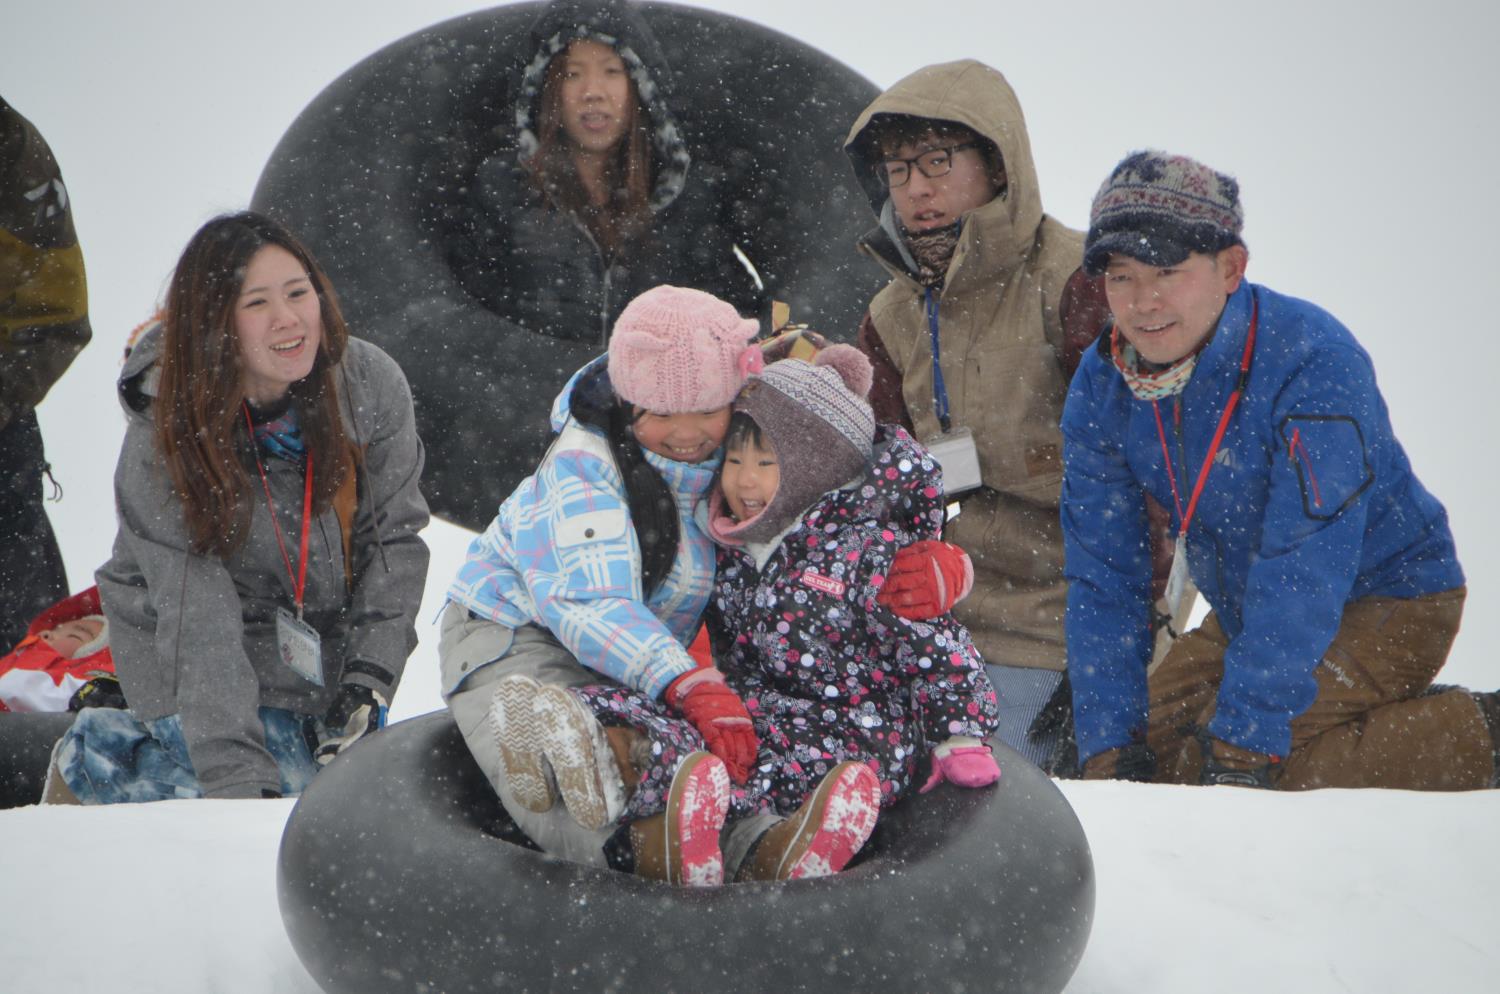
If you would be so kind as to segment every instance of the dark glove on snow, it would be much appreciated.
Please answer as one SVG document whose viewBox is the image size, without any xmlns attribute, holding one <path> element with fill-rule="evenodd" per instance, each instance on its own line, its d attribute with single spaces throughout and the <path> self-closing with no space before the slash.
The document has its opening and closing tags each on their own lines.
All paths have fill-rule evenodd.
<svg viewBox="0 0 1500 994">
<path fill-rule="evenodd" d="M 84 708 L 99 707 L 125 709 L 127 705 L 119 680 L 115 676 L 102 675 L 87 682 L 77 689 L 69 700 L 67 710 L 71 712 L 79 711 Z"/>
<path fill-rule="evenodd" d="M 314 759 L 320 765 L 327 765 L 341 752 L 366 735 L 384 726 L 388 709 L 386 700 L 377 692 L 364 685 L 342 684 L 324 720 L 328 736 L 320 741 L 314 753 Z"/>
<path fill-rule="evenodd" d="M 1201 785 L 1225 785 L 1274 790 L 1281 771 L 1280 757 L 1247 750 L 1213 737 L 1201 729 L 1197 737 L 1202 752 L 1203 766 L 1199 781 Z"/>
</svg>

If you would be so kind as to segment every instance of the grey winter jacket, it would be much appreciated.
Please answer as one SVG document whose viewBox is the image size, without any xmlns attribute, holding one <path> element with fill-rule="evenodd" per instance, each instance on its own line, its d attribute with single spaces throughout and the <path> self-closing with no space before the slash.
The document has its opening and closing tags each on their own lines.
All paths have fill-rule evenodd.
<svg viewBox="0 0 1500 994">
<path fill-rule="evenodd" d="M 400 368 L 380 348 L 352 338 L 337 374 L 346 434 L 365 454 L 359 469 L 348 573 L 338 515 L 331 509 L 310 524 L 304 619 L 321 634 L 324 685 L 319 687 L 279 661 L 276 609 L 294 606 L 291 583 L 258 478 L 249 539 L 226 559 L 190 553 L 182 509 L 160 457 L 153 420 L 160 329 L 152 329 L 132 349 L 118 385 L 129 423 L 114 479 L 118 529 L 111 559 L 96 572 L 119 678 L 132 712 L 142 720 L 178 715 L 197 777 L 208 797 L 260 797 L 263 789 L 279 790 L 278 766 L 265 748 L 258 707 L 273 707 L 307 715 L 324 715 L 340 682 L 363 684 L 391 700 L 416 640 L 413 622 L 424 590 L 429 551 L 418 534 L 430 518 L 418 484 L 425 455 L 415 430 L 410 392 Z M 278 518 L 295 569 L 305 479 L 300 468 L 284 459 L 263 460 Z"/>
</svg>

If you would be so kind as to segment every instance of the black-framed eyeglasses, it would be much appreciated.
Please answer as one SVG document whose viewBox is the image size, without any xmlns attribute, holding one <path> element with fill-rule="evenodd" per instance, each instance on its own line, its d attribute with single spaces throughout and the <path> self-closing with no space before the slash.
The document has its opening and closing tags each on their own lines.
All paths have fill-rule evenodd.
<svg viewBox="0 0 1500 994">
<path fill-rule="evenodd" d="M 875 165 L 875 173 L 883 185 L 892 189 L 901 187 L 909 181 L 912 167 L 918 169 L 926 178 L 933 179 L 948 174 L 953 169 L 953 155 L 958 152 L 979 147 L 978 142 L 968 142 L 950 146 L 931 149 L 913 158 L 888 158 Z"/>
</svg>

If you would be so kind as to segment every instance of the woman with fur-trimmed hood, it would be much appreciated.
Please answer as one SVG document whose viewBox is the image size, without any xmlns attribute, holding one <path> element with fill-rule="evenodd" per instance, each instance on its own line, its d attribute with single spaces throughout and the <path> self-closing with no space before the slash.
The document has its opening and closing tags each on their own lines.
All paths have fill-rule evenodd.
<svg viewBox="0 0 1500 994">
<path fill-rule="evenodd" d="M 724 168 L 694 161 L 671 107 L 673 74 L 656 39 L 638 11 L 624 0 L 559 0 L 544 7 L 527 39 L 511 123 L 499 127 L 501 146 L 478 166 L 462 231 L 449 255 L 462 285 L 503 318 L 537 334 L 603 346 L 624 304 L 654 285 L 671 284 L 709 291 L 750 316 L 760 311 L 764 294 L 734 252 L 737 244 L 754 256 L 754 232 L 735 222 L 740 206 L 724 200 L 733 185 Z"/>
</svg>

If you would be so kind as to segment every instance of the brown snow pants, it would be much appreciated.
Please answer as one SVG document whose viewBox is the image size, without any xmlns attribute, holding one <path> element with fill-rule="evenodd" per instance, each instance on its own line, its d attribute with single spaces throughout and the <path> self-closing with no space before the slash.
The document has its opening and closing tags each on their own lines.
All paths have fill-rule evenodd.
<svg viewBox="0 0 1500 994">
<path fill-rule="evenodd" d="M 1444 663 L 1460 624 L 1466 587 L 1413 599 L 1370 597 L 1349 603 L 1336 636 L 1315 671 L 1318 695 L 1307 711 L 1291 720 L 1291 753 L 1284 759 L 1278 787 L 1285 789 L 1381 787 L 1420 790 L 1463 790 L 1489 787 L 1495 778 L 1494 741 L 1473 695 L 1461 689 L 1424 695 Z M 1201 756 L 1194 729 L 1206 725 L 1214 713 L 1228 640 L 1212 612 L 1200 627 L 1180 637 L 1149 679 L 1150 705 L 1148 743 L 1157 757 L 1159 781 L 1196 784 L 1201 770 Z"/>
</svg>

